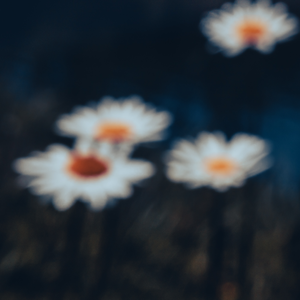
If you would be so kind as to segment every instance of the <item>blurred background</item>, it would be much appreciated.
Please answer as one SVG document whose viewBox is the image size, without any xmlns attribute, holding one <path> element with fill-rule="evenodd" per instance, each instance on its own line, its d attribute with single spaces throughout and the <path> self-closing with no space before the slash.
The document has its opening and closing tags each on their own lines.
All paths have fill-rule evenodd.
<svg viewBox="0 0 300 300">
<path fill-rule="evenodd" d="M 221 53 L 213 54 L 207 40 L 199 30 L 199 22 L 209 10 L 219 8 L 226 0 L 162 0 L 58 1 L 15 0 L 3 2 L 0 14 L 0 116 L 0 180 L 0 300 L 77 300 L 81 299 L 128 300 L 152 299 L 173 300 L 292 300 L 300 298 L 300 42 L 298 35 L 285 43 L 277 45 L 274 52 L 267 56 L 250 49 L 235 58 L 226 58 Z M 81 201 L 65 212 L 57 212 L 50 203 L 38 198 L 22 187 L 11 167 L 14 160 L 37 150 L 44 151 L 49 144 L 62 143 L 71 146 L 74 140 L 55 135 L 54 123 L 61 114 L 70 112 L 75 106 L 98 101 L 102 96 L 125 97 L 137 94 L 160 109 L 171 111 L 175 120 L 169 130 L 168 138 L 164 142 L 139 147 L 132 156 L 152 161 L 157 167 L 157 174 L 136 188 L 132 198 L 120 201 L 100 212 L 92 212 Z M 164 175 L 163 155 L 178 137 L 194 137 L 202 130 L 223 130 L 229 138 L 236 132 L 248 132 L 269 140 L 273 146 L 273 167 L 259 176 L 249 179 L 244 187 L 221 194 L 207 188 L 188 190 L 181 185 L 169 182 Z M 300 2 L 295 0 L 286 0 L 290 13 L 300 17 Z"/>
</svg>

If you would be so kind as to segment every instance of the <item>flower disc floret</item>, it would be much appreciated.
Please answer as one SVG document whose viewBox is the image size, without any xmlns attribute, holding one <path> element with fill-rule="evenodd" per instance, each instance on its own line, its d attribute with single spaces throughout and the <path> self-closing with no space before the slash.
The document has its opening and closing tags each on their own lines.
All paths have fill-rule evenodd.
<svg viewBox="0 0 300 300">
<path fill-rule="evenodd" d="M 102 142 L 117 143 L 135 143 L 155 141 L 160 140 L 164 138 L 164 130 L 171 122 L 171 115 L 167 112 L 158 112 L 149 105 L 145 104 L 139 96 L 133 96 L 125 99 L 114 100 L 113 98 L 107 97 L 103 98 L 96 107 L 82 107 L 78 108 L 72 113 L 68 115 L 64 115 L 57 121 L 57 127 L 60 134 L 72 137 L 86 138 Z"/>
<path fill-rule="evenodd" d="M 268 143 L 258 137 L 245 134 L 237 134 L 232 138 L 230 142 L 226 142 L 225 136 L 221 132 L 213 133 L 207 133 L 205 132 L 200 134 L 195 141 L 182 140 L 176 143 L 173 149 L 167 155 L 167 175 L 171 181 L 184 183 L 193 188 L 204 186 L 210 186 L 220 191 L 226 191 L 230 186 L 237 187 L 243 185 L 246 179 L 265 170 L 270 166 L 270 162 L 267 158 L 269 151 Z"/>
<path fill-rule="evenodd" d="M 67 166 L 68 171 L 72 174 L 76 176 L 78 176 L 82 178 L 97 178 L 106 174 L 109 170 L 109 164 L 105 160 L 101 159 L 95 155 L 92 154 L 88 155 L 82 155 L 77 153 L 73 153 L 75 154 L 71 155 L 69 164 Z"/>
<path fill-rule="evenodd" d="M 93 208 L 98 209 L 103 208 L 109 200 L 116 198 L 128 198 L 132 193 L 132 184 L 140 181 L 149 177 L 154 173 L 154 169 L 151 163 L 140 160 L 133 160 L 123 156 L 105 156 L 94 151 L 85 151 L 82 153 L 78 150 L 71 150 L 61 145 L 53 145 L 48 148 L 46 152 L 36 152 L 31 157 L 18 159 L 14 165 L 16 171 L 29 179 L 28 187 L 37 195 L 52 197 L 55 207 L 60 210 L 64 210 L 68 208 L 78 199 L 89 203 Z"/>
<path fill-rule="evenodd" d="M 268 53 L 272 51 L 276 43 L 281 42 L 292 36 L 298 32 L 298 20 L 287 13 L 285 5 L 281 3 L 277 3 L 273 5 L 267 0 L 259 0 L 256 2 L 245 1 L 237 1 L 233 4 L 229 3 L 224 4 L 221 9 L 212 11 L 201 21 L 201 28 L 204 34 L 208 37 L 210 41 L 228 56 L 234 56 L 239 54 L 249 47 L 253 48 L 264 53 Z"/>
</svg>

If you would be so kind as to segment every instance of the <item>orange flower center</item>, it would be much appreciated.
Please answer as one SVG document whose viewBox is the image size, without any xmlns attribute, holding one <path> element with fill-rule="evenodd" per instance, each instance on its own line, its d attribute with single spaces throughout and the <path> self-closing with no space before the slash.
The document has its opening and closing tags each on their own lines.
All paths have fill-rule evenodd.
<svg viewBox="0 0 300 300">
<path fill-rule="evenodd" d="M 225 157 L 217 157 L 215 158 L 210 158 L 205 161 L 205 165 L 207 169 L 208 172 L 214 175 L 227 176 L 231 175 L 238 167 L 236 163 L 230 159 Z"/>
<path fill-rule="evenodd" d="M 238 28 L 238 33 L 244 42 L 248 44 L 253 45 L 257 44 L 259 40 L 266 32 L 266 26 L 262 23 L 258 21 L 253 21 L 247 20 L 242 23 Z"/>
<path fill-rule="evenodd" d="M 87 178 L 91 178 L 100 176 L 104 174 L 108 171 L 108 167 L 107 163 L 101 160 L 95 156 L 94 155 L 90 155 L 86 156 L 76 154 L 72 156 L 70 164 L 68 165 L 68 169 L 74 174 L 80 177 Z"/>
<path fill-rule="evenodd" d="M 132 135 L 132 131 L 130 127 L 126 124 L 114 122 L 108 122 L 98 126 L 96 134 L 96 139 L 101 140 L 106 140 L 114 142 L 121 142 L 130 139 Z"/>
</svg>

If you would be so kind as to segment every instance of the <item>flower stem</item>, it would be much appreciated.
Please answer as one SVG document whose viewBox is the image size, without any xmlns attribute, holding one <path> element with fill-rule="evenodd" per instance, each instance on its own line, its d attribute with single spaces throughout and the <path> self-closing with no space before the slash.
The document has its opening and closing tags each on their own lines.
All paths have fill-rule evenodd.
<svg viewBox="0 0 300 300">
<path fill-rule="evenodd" d="M 207 293 L 211 299 L 218 299 L 218 288 L 221 282 L 222 271 L 223 261 L 223 257 L 225 237 L 225 230 L 223 222 L 223 216 L 225 205 L 225 195 L 214 191 L 213 202 L 211 209 L 209 224 L 211 232 L 211 238 L 209 248 L 209 263 L 207 275 Z"/>
</svg>

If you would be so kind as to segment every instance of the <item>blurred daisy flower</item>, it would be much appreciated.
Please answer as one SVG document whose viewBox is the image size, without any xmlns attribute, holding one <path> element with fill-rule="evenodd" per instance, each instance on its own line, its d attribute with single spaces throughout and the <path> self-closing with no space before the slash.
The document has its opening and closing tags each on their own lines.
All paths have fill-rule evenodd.
<svg viewBox="0 0 300 300">
<path fill-rule="evenodd" d="M 92 149 L 88 147 L 78 147 L 74 150 L 71 150 L 62 145 L 51 145 L 45 153 L 39 152 L 35 152 L 31 157 L 18 159 L 14 165 L 15 170 L 24 176 L 29 178 L 28 185 L 35 194 L 49 196 L 53 197 L 55 207 L 59 210 L 64 210 L 69 208 L 78 199 L 90 203 L 91 207 L 98 209 L 103 208 L 109 200 L 116 198 L 128 198 L 132 193 L 132 184 L 149 177 L 154 173 L 154 169 L 151 163 L 140 160 L 134 160 L 121 156 L 112 157 L 106 154 L 100 154 L 98 150 Z"/>
<path fill-rule="evenodd" d="M 208 133 L 204 132 L 199 135 L 195 142 L 184 140 L 179 141 L 171 151 L 167 155 L 167 175 L 171 181 L 186 183 L 189 187 L 194 188 L 202 186 L 210 186 L 219 191 L 226 191 L 230 186 L 237 187 L 242 186 L 246 178 L 259 173 L 269 168 L 270 162 L 266 157 L 269 152 L 269 146 L 265 141 L 255 136 L 240 133 L 235 135 L 230 142 L 226 142 L 225 136 L 221 132 L 213 133 Z"/>
<path fill-rule="evenodd" d="M 289 15 L 284 4 L 280 3 L 273 5 L 267 0 L 258 0 L 255 4 L 246 0 L 242 1 L 238 1 L 234 4 L 228 3 L 224 4 L 221 9 L 210 12 L 206 18 L 200 23 L 204 34 L 209 38 L 212 43 L 222 49 L 227 56 L 234 56 L 239 54 L 247 48 L 251 47 L 264 53 L 268 53 L 272 51 L 276 43 L 285 40 L 298 32 L 298 22 L 296 18 Z"/>
<path fill-rule="evenodd" d="M 102 99 L 96 108 L 86 107 L 77 108 L 72 114 L 62 116 L 57 123 L 57 127 L 60 133 L 67 136 L 93 139 L 97 141 L 112 143 L 114 144 L 123 142 L 132 144 L 142 142 L 156 141 L 163 139 L 163 131 L 171 122 L 171 115 L 167 112 L 157 112 L 150 106 L 145 104 L 139 96 L 133 96 L 126 99 L 121 99 L 121 101 L 117 101 L 109 97 Z"/>
</svg>

